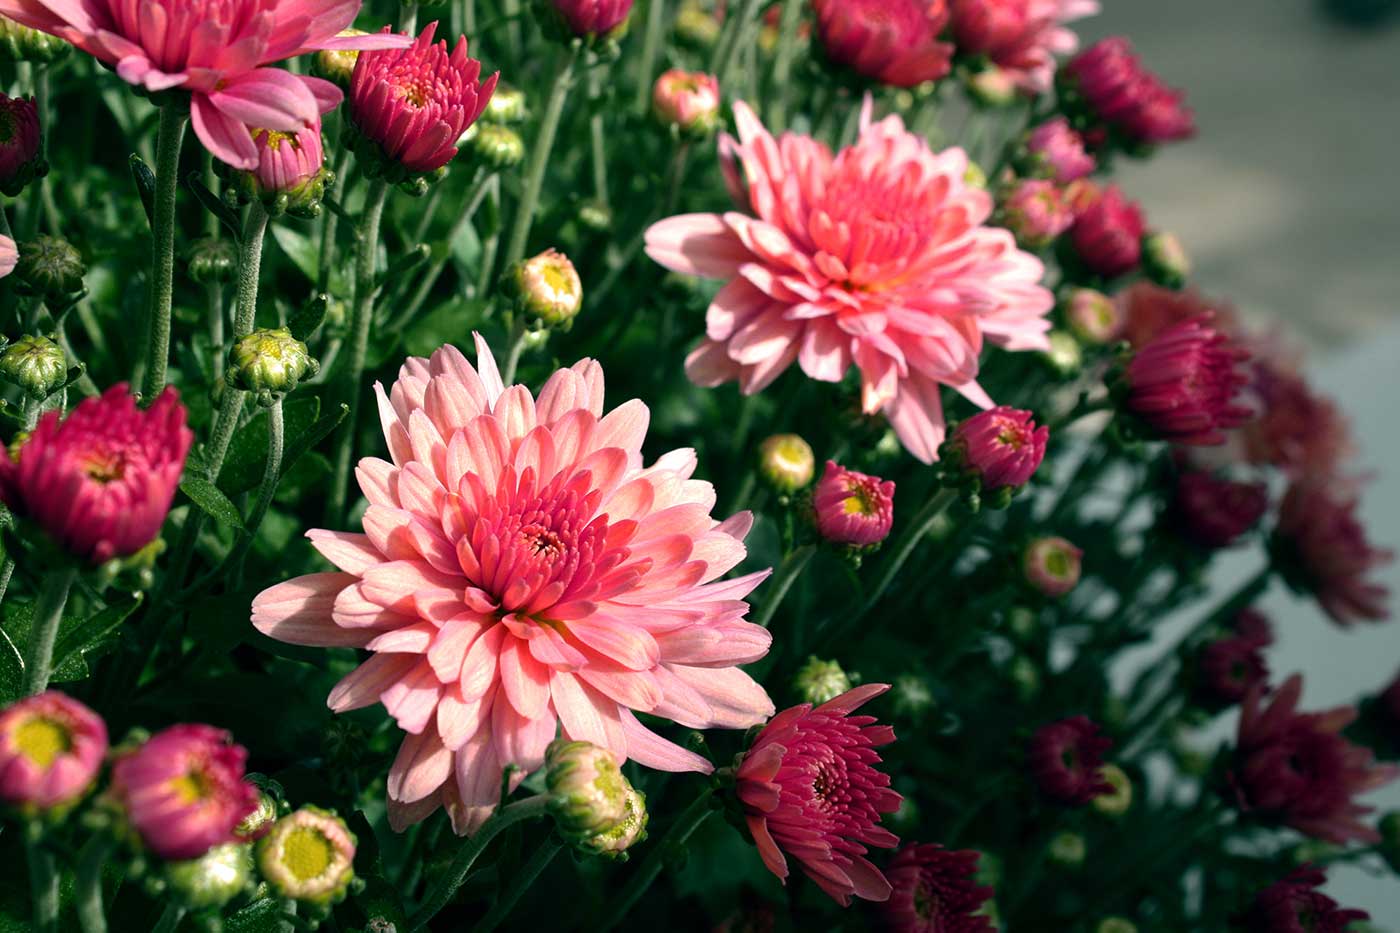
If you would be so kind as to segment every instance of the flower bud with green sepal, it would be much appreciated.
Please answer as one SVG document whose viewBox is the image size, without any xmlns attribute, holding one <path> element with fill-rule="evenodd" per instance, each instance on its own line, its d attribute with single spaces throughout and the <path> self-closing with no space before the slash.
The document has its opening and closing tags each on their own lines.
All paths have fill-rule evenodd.
<svg viewBox="0 0 1400 933">
<path fill-rule="evenodd" d="M 798 671 L 794 678 L 793 687 L 802 702 L 818 705 L 825 703 L 847 692 L 852 687 L 851 680 L 838 662 L 819 659 L 815 656 L 809 656 L 808 660 Z"/>
<path fill-rule="evenodd" d="M 238 264 L 237 250 L 231 242 L 219 239 L 207 238 L 197 240 L 190 246 L 186 254 L 187 260 L 187 269 L 191 279 L 202 285 L 231 283 L 236 273 Z"/>
<path fill-rule="evenodd" d="M 42 235 L 19 244 L 19 260 L 13 275 L 23 291 L 57 301 L 61 301 L 82 290 L 86 268 L 82 255 L 67 241 L 54 236 Z"/>
<path fill-rule="evenodd" d="M 582 851 L 617 859 L 627 859 L 627 849 L 647 838 L 646 828 L 649 818 L 645 803 L 645 795 L 628 785 L 626 794 L 624 817 L 608 828 L 579 842 L 578 846 Z"/>
<path fill-rule="evenodd" d="M 562 836 L 579 844 L 595 834 L 613 829 L 628 817 L 628 785 L 612 752 L 588 742 L 555 740 L 546 751 L 546 786 L 550 794 L 549 809 Z"/>
<path fill-rule="evenodd" d="M 581 281 L 571 261 L 562 253 L 552 248 L 518 263 L 508 269 L 501 279 L 502 291 L 514 304 L 515 310 L 537 328 L 569 327 L 582 306 L 583 294 Z"/>
<path fill-rule="evenodd" d="M 358 840 L 338 815 L 331 811 L 308 805 L 280 819 L 264 837 L 256 843 L 256 858 L 259 872 L 274 892 L 310 909 L 311 914 L 326 913 L 335 904 L 343 900 L 355 878 L 353 865 Z"/>
<path fill-rule="evenodd" d="M 246 843 L 228 843 L 212 848 L 202 856 L 194 859 L 165 863 L 163 871 L 166 889 L 174 900 L 188 911 L 216 910 L 253 888 L 253 867 L 252 846 Z"/>
<path fill-rule="evenodd" d="M 291 392 L 301 380 L 315 375 L 319 370 L 319 363 L 311 357 L 305 343 L 293 337 L 287 327 L 259 329 L 238 340 L 230 351 L 229 381 L 235 387 L 258 394 L 261 401 L 270 402 L 272 395 Z"/>
<path fill-rule="evenodd" d="M 522 139 L 516 131 L 502 124 L 482 121 L 472 125 L 463 135 L 461 142 L 472 158 L 489 170 L 500 171 L 512 168 L 524 161 L 525 147 Z"/>
<path fill-rule="evenodd" d="M 44 400 L 67 380 L 67 361 L 65 353 L 57 343 L 47 337 L 26 335 L 7 346 L 0 354 L 0 376 L 20 387 L 33 399 Z"/>
</svg>

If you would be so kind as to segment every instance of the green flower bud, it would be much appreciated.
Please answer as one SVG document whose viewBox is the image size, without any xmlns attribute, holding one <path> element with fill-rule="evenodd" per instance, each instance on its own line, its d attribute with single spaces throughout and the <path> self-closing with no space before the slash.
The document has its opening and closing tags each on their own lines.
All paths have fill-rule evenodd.
<svg viewBox="0 0 1400 933">
<path fill-rule="evenodd" d="M 1079 868 L 1083 863 L 1087 853 L 1087 847 L 1084 837 L 1076 832 L 1062 831 L 1051 838 L 1047 850 L 1047 857 L 1051 863 L 1064 868 Z"/>
<path fill-rule="evenodd" d="M 1019 655 L 1011 661 L 1008 673 L 1017 694 L 1023 702 L 1029 702 L 1039 693 L 1041 682 L 1040 673 L 1034 661 L 1023 655 Z"/>
<path fill-rule="evenodd" d="M 1126 918 L 1118 917 L 1106 917 L 1101 920 L 1095 929 L 1095 933 L 1137 933 L 1137 926 Z"/>
<path fill-rule="evenodd" d="M 482 116 L 482 120 L 498 124 L 517 124 L 526 120 L 528 116 L 527 100 L 524 92 L 517 88 L 499 82 Z"/>
<path fill-rule="evenodd" d="M 1144 237 L 1142 245 L 1144 266 L 1150 278 L 1164 287 L 1178 289 L 1183 286 L 1191 271 L 1191 263 L 1188 255 L 1179 240 L 1174 234 L 1163 232 L 1153 232 Z"/>
<path fill-rule="evenodd" d="M 279 820 L 256 845 L 257 864 L 262 877 L 277 894 L 316 908 L 326 909 L 344 899 L 354 876 L 353 862 L 357 845 L 357 838 L 334 812 L 308 805 Z"/>
<path fill-rule="evenodd" d="M 626 812 L 623 818 L 607 829 L 586 838 L 579 843 L 579 847 L 584 851 L 612 858 L 626 858 L 626 851 L 632 846 L 646 838 L 646 829 L 648 818 L 644 795 L 628 785 L 625 801 Z"/>
<path fill-rule="evenodd" d="M 226 283 L 232 281 L 237 271 L 238 258 L 236 249 L 230 241 L 209 238 L 196 240 L 187 251 L 187 266 L 190 277 L 197 283 L 205 285 L 216 283 Z"/>
<path fill-rule="evenodd" d="M 1007 626 L 1012 635 L 1018 639 L 1024 641 L 1031 639 L 1038 629 L 1036 612 L 1022 605 L 1011 609 L 1007 617 Z"/>
<path fill-rule="evenodd" d="M 42 400 L 64 383 L 67 372 L 67 361 L 63 349 L 48 337 L 26 335 L 6 347 L 0 354 L 0 376 L 20 387 L 33 398 Z"/>
<path fill-rule="evenodd" d="M 1115 817 L 1123 816 L 1130 808 L 1133 800 L 1133 785 L 1131 780 L 1121 768 L 1113 764 L 1104 764 L 1099 770 L 1100 777 L 1113 788 L 1112 792 L 1095 797 L 1091 804 L 1096 811 L 1106 816 Z"/>
<path fill-rule="evenodd" d="M 688 0 L 677 14 L 675 25 L 676 34 L 681 43 L 701 50 L 713 47 L 718 40 L 722 27 L 713 14 L 693 0 Z"/>
<path fill-rule="evenodd" d="M 314 76 L 330 81 L 344 90 L 348 90 L 357 61 L 359 52 L 355 50 L 322 50 L 313 54 L 310 71 Z M 346 29 L 337 34 L 341 37 L 367 35 L 363 31 L 355 29 Z"/>
<path fill-rule="evenodd" d="M 934 698 L 928 683 L 917 674 L 904 674 L 896 677 L 893 684 L 894 711 L 896 715 L 909 719 L 917 719 L 924 715 L 934 704 Z"/>
<path fill-rule="evenodd" d="M 808 486 L 814 477 L 815 461 L 813 450 L 803 438 L 795 434 L 779 434 L 768 437 L 759 447 L 759 476 L 779 494 L 790 495 Z"/>
<path fill-rule="evenodd" d="M 238 838 L 250 841 L 256 840 L 267 834 L 278 817 L 278 808 L 277 799 L 265 792 L 259 794 L 258 806 L 235 827 L 234 833 Z"/>
<path fill-rule="evenodd" d="M 599 201 L 593 200 L 582 203 L 578 210 L 578 219 L 581 225 L 588 230 L 595 232 L 606 232 L 611 229 L 613 222 L 613 215 L 607 205 Z"/>
<path fill-rule="evenodd" d="M 214 847 L 201 857 L 192 860 L 169 862 L 163 867 L 164 879 L 172 895 L 187 910 L 218 909 L 253 886 L 253 868 L 252 847 L 245 843 L 230 843 Z"/>
<path fill-rule="evenodd" d="M 627 817 L 627 793 L 630 788 L 612 752 L 588 742 L 555 740 L 548 748 L 546 754 L 546 786 L 551 796 L 549 806 L 561 834 L 576 842 L 613 828 Z"/>
<path fill-rule="evenodd" d="M 257 330 L 237 341 L 230 352 L 230 379 L 234 385 L 248 391 L 267 394 L 289 392 L 305 377 L 314 376 L 319 369 L 319 363 L 311 357 L 304 343 L 294 338 L 286 327 Z"/>
<path fill-rule="evenodd" d="M 1113 300 L 1108 296 L 1096 290 L 1087 288 L 1075 288 L 1061 306 L 1071 332 L 1082 342 L 1092 345 L 1102 345 L 1116 338 L 1123 325 L 1122 315 Z"/>
<path fill-rule="evenodd" d="M 514 301 L 516 309 L 538 327 L 556 327 L 570 324 L 581 308 L 583 297 L 582 284 L 574 267 L 568 257 L 554 249 L 549 249 L 533 257 L 517 263 L 508 270 L 503 278 L 503 289 Z"/>
<path fill-rule="evenodd" d="M 81 255 L 69 242 L 57 237 L 42 235 L 19 245 L 19 260 L 14 273 L 18 281 L 32 293 L 55 299 L 63 299 L 82 289 L 86 268 Z"/>
<path fill-rule="evenodd" d="M 822 660 L 811 655 L 794 677 L 794 689 L 803 702 L 820 705 L 850 690 L 852 686 L 851 681 L 838 662 Z"/>
<path fill-rule="evenodd" d="M 1080 345 L 1070 333 L 1056 329 L 1049 334 L 1050 348 L 1042 353 L 1042 357 L 1046 363 L 1055 373 L 1063 378 L 1071 378 L 1079 373 L 1083 364 L 1083 355 Z"/>
<path fill-rule="evenodd" d="M 462 142 L 474 158 L 491 169 L 498 171 L 508 169 L 519 164 L 525 156 L 524 142 L 516 131 L 507 126 L 497 123 L 478 122 L 472 125 L 462 137 Z"/>
<path fill-rule="evenodd" d="M 61 60 L 71 52 L 72 46 L 61 39 L 28 27 L 4 16 L 0 16 L 0 60 L 48 64 Z"/>
<path fill-rule="evenodd" d="M 964 182 L 969 186 L 985 190 L 988 185 L 988 179 L 986 173 L 979 163 L 969 160 L 964 173 Z"/>
</svg>

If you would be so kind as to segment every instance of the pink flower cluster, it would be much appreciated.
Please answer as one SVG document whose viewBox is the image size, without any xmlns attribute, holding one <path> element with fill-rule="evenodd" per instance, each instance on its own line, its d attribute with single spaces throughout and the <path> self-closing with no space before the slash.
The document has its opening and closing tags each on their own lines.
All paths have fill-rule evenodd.
<svg viewBox="0 0 1400 933">
<path fill-rule="evenodd" d="M 1072 54 L 1078 47 L 1078 37 L 1063 24 L 1098 13 L 1101 5 L 1096 0 L 951 0 L 951 26 L 959 52 L 983 56 L 1008 75 L 1021 90 L 1034 94 L 1046 93 L 1053 85 L 1057 55 Z"/>
<path fill-rule="evenodd" d="M 1184 445 L 1217 445 L 1225 442 L 1225 432 L 1241 425 L 1252 412 L 1234 400 L 1249 378 L 1236 367 L 1249 355 L 1208 326 L 1208 318 L 1188 320 L 1164 332 L 1136 353 L 1123 374 L 1127 388 L 1126 407 L 1160 437 Z"/>
<path fill-rule="evenodd" d="M 1165 86 L 1158 77 L 1144 67 L 1125 37 L 1112 37 L 1100 41 L 1071 60 L 1063 70 L 1064 78 L 1086 102 L 1098 118 L 1133 143 L 1156 144 L 1188 138 L 1196 133 L 1192 111 L 1184 105 L 1184 93 Z"/>
<path fill-rule="evenodd" d="M 818 35 L 827 55 L 834 63 L 846 66 L 864 77 L 897 87 L 911 87 L 944 77 L 951 69 L 953 45 L 939 40 L 948 22 L 947 0 L 812 0 Z"/>
</svg>

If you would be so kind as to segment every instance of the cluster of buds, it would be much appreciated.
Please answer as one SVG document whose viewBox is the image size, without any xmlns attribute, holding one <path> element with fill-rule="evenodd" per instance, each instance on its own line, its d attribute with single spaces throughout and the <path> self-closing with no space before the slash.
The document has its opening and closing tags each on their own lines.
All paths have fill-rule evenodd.
<svg viewBox="0 0 1400 933">
<path fill-rule="evenodd" d="M 260 404 L 269 405 L 274 397 L 290 392 L 304 379 L 314 377 L 319 370 L 319 363 L 311 356 L 305 343 L 295 338 L 287 327 L 255 330 L 237 341 L 230 350 L 230 366 L 227 377 L 234 387 L 257 394 Z"/>
<path fill-rule="evenodd" d="M 554 249 L 548 249 L 536 256 L 520 261 L 506 270 L 501 281 L 501 289 L 504 296 L 513 303 L 515 310 L 536 329 L 562 328 L 568 330 L 581 308 L 583 299 L 582 283 L 574 266 L 567 256 Z"/>
<path fill-rule="evenodd" d="M 0 14 L 0 59 L 15 62 L 30 62 L 43 65 L 60 61 L 71 52 L 72 46 L 58 37 L 33 29 Z"/>
<path fill-rule="evenodd" d="M 44 177 L 48 171 L 48 166 L 42 155 L 42 134 L 36 102 L 33 98 L 11 98 L 0 92 L 0 193 L 16 198 L 28 184 Z"/>
<path fill-rule="evenodd" d="M 549 807 L 559 833 L 581 850 L 594 854 L 625 858 L 629 847 L 645 838 L 648 818 L 644 795 L 631 786 L 622 774 L 616 759 L 610 751 L 584 741 L 566 741 L 561 739 L 551 743 L 546 752 L 546 786 L 550 796 Z"/>
</svg>

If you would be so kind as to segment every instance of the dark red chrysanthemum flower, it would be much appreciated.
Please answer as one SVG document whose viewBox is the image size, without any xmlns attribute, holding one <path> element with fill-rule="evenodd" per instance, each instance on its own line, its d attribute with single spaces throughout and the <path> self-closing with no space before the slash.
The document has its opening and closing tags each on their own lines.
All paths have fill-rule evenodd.
<svg viewBox="0 0 1400 933">
<path fill-rule="evenodd" d="M 1356 482 L 1330 476 L 1310 476 L 1293 482 L 1284 495 L 1274 533 L 1276 557 L 1286 580 L 1294 589 L 1311 594 L 1332 620 L 1343 627 L 1358 621 L 1379 621 L 1389 618 L 1388 588 L 1367 579 L 1371 571 L 1393 560 L 1393 551 L 1373 546 L 1357 513 L 1359 502 Z"/>
<path fill-rule="evenodd" d="M 1289 366 L 1270 359 L 1260 359 L 1255 362 L 1251 389 L 1259 412 L 1241 431 L 1245 457 L 1251 463 L 1275 466 L 1293 475 L 1331 472 L 1355 452 L 1348 421 L 1332 400 L 1314 392 L 1302 375 Z"/>
<path fill-rule="evenodd" d="M 1196 688 L 1198 697 L 1207 707 L 1222 708 L 1239 704 L 1253 687 L 1268 683 L 1269 671 L 1262 649 L 1269 644 L 1239 634 L 1210 642 L 1203 646 L 1198 654 Z"/>
<path fill-rule="evenodd" d="M 1171 507 L 1171 515 L 1175 526 L 1186 539 L 1203 548 L 1216 549 L 1229 547 L 1259 523 L 1269 505 L 1268 486 L 1262 482 L 1237 482 L 1202 471 L 1188 471 L 1177 476 Z"/>
<path fill-rule="evenodd" d="M 1167 330 L 1136 353 L 1124 372 L 1127 387 L 1125 406 L 1162 439 L 1193 446 L 1208 446 L 1225 443 L 1225 431 L 1240 426 L 1252 412 L 1234 401 L 1248 379 L 1237 367 L 1249 354 L 1232 344 L 1202 318 L 1186 321 Z"/>
<path fill-rule="evenodd" d="M 1205 316 L 1210 316 L 1212 329 L 1232 337 L 1238 337 L 1239 325 L 1234 309 L 1227 303 L 1205 296 L 1195 289 L 1173 290 L 1144 280 L 1135 282 L 1114 296 L 1123 320 L 1121 337 L 1137 349 L 1144 347 L 1163 332 L 1180 323 Z"/>
<path fill-rule="evenodd" d="M 1343 909 L 1330 897 L 1317 890 L 1326 880 L 1324 872 L 1310 865 L 1304 865 L 1258 893 L 1249 909 L 1237 919 L 1247 933 L 1345 933 L 1353 921 L 1369 919 L 1369 913 L 1356 909 Z"/>
<path fill-rule="evenodd" d="M 977 913 L 995 893 L 993 887 L 976 884 L 975 877 L 980 853 L 968 850 L 954 851 L 935 843 L 904 846 L 892 860 L 886 873 L 894 890 L 882 911 L 887 926 L 895 933 L 990 933 L 995 929 L 990 918 Z"/>
<path fill-rule="evenodd" d="M 1113 792 L 1113 787 L 1100 774 L 1104 754 L 1112 745 L 1112 740 L 1102 734 L 1098 725 L 1085 716 L 1079 715 L 1042 726 L 1032 737 L 1028 757 L 1028 764 L 1032 777 L 1042 793 L 1056 801 L 1071 806 L 1085 806 L 1096 797 Z"/>
<path fill-rule="evenodd" d="M 1103 39 L 1085 50 L 1065 65 L 1062 73 L 1098 118 L 1135 143 L 1156 144 L 1188 138 L 1195 134 L 1194 116 L 1184 102 L 1184 92 L 1169 88 L 1154 74 L 1144 67 L 1127 39 L 1121 36 Z"/>
</svg>

